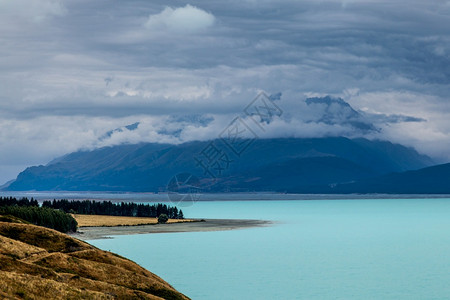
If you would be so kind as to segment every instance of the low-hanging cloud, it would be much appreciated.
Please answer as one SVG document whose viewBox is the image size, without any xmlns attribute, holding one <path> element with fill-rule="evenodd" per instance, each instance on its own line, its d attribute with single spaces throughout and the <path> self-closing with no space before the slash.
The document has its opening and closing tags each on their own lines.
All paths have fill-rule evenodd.
<svg viewBox="0 0 450 300">
<path fill-rule="evenodd" d="M 214 24 L 215 18 L 211 13 L 191 5 L 187 4 L 186 6 L 177 8 L 167 7 L 161 12 L 157 14 L 150 15 L 144 25 L 147 29 L 154 30 L 167 30 L 182 33 L 193 33 L 201 31 L 210 27 Z"/>
</svg>

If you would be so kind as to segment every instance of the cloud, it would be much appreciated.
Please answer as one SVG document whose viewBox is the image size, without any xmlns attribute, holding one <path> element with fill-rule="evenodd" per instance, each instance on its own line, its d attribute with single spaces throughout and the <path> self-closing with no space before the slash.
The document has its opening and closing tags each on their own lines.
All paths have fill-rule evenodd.
<svg viewBox="0 0 450 300">
<path fill-rule="evenodd" d="M 193 33 L 201 31 L 210 27 L 214 24 L 215 18 L 212 14 L 208 12 L 188 4 L 186 6 L 177 8 L 166 7 L 162 12 L 150 16 L 144 25 L 147 29 L 154 30 L 167 30 L 180 33 Z"/>
<path fill-rule="evenodd" d="M 20 19 L 34 23 L 38 23 L 42 22 L 51 17 L 56 16 L 62 16 L 66 14 L 67 10 L 63 4 L 61 0 L 16 0 L 12 1 L 8 0 L 0 0 L 0 15 L 4 18 L 11 20 L 19 18 Z"/>
<path fill-rule="evenodd" d="M 383 114 L 366 114 L 367 117 L 378 122 L 387 124 L 407 122 L 426 122 L 427 120 L 423 118 L 419 117 L 396 114 L 387 115 Z"/>
</svg>

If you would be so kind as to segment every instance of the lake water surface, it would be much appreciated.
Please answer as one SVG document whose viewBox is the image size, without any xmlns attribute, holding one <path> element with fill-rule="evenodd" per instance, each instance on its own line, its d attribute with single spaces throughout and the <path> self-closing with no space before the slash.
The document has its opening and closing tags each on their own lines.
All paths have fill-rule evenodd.
<svg viewBox="0 0 450 300">
<path fill-rule="evenodd" d="M 319 200 L 297 201 L 293 200 L 257 201 L 200 201 L 183 210 L 186 217 L 206 218 L 262 219 L 276 221 L 274 226 L 229 231 L 155 234 L 120 236 L 110 239 L 88 241 L 101 249 L 112 251 L 131 259 L 160 276 L 179 290 L 193 299 L 420 299 L 448 299 L 450 292 L 450 199 L 433 199 Z"/>
</svg>

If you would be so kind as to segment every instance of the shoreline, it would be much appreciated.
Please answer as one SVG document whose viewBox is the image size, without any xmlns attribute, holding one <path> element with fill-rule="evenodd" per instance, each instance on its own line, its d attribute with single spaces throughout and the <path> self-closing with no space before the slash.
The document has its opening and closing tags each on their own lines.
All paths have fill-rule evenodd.
<svg viewBox="0 0 450 300">
<path fill-rule="evenodd" d="M 259 192 L 234 192 L 226 193 L 222 192 L 212 193 L 201 193 L 198 202 L 231 201 L 270 201 L 287 200 L 291 201 L 316 200 L 350 200 L 397 199 L 450 198 L 450 194 L 442 194 L 428 193 L 424 194 L 388 193 L 350 193 L 346 194 L 320 193 L 285 193 L 277 192 L 261 191 Z M 166 193 L 156 192 L 136 192 L 114 191 L 8 191 L 0 190 L 0 196 L 7 197 L 11 196 L 16 197 L 33 197 L 40 202 L 57 198 L 62 198 L 70 200 L 108 200 L 114 202 L 129 202 L 158 203 L 163 203 L 167 204 L 171 203 Z"/>
<path fill-rule="evenodd" d="M 204 219 L 205 221 L 197 220 L 199 221 L 162 224 L 142 225 L 109 226 L 85 227 L 79 227 L 78 231 L 69 235 L 73 237 L 85 241 L 91 240 L 112 238 L 111 236 L 121 235 L 144 234 L 162 233 L 197 232 L 223 231 L 259 227 L 271 226 L 275 222 L 264 220 L 230 219 Z"/>
</svg>

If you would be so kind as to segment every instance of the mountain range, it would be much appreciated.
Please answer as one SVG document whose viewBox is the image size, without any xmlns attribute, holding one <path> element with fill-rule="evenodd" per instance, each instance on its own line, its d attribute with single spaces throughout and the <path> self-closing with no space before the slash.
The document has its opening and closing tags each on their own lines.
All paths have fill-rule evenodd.
<svg viewBox="0 0 450 300">
<path fill-rule="evenodd" d="M 446 188 L 446 174 L 450 174 L 450 165 L 436 166 L 432 159 L 419 153 L 411 148 L 385 141 L 362 139 L 352 139 L 341 137 L 327 138 L 288 138 L 245 140 L 233 141 L 237 144 L 231 145 L 222 139 L 190 142 L 177 145 L 168 144 L 148 143 L 112 146 L 88 151 L 78 151 L 56 159 L 45 165 L 29 167 L 18 175 L 17 179 L 3 189 L 9 190 L 68 191 L 116 191 L 157 192 L 166 191 L 169 181 L 180 173 L 191 174 L 198 178 L 199 188 L 208 192 L 237 191 L 241 192 L 264 191 L 307 193 L 446 193 L 450 189 Z M 236 152 L 233 145 L 245 145 L 244 151 Z"/>
<path fill-rule="evenodd" d="M 411 148 L 387 141 L 339 137 L 304 138 L 240 139 L 221 138 L 208 141 L 194 141 L 177 144 L 145 143 L 112 145 L 111 139 L 118 134 L 124 135 L 142 130 L 140 121 L 107 132 L 99 138 L 93 150 L 79 151 L 57 158 L 45 165 L 29 167 L 18 175 L 16 179 L 0 187 L 5 190 L 72 191 L 120 191 L 151 192 L 170 191 L 174 187 L 179 188 L 179 180 L 193 178 L 190 183 L 182 182 L 181 186 L 198 189 L 207 192 L 233 191 L 238 192 L 269 191 L 295 193 L 450 193 L 450 165 L 436 165 L 432 159 Z M 341 127 L 363 136 L 370 133 L 380 133 L 382 125 L 404 122 L 425 122 L 426 120 L 412 116 L 375 114 L 356 110 L 341 98 L 326 96 L 307 98 L 305 102 L 307 110 L 305 122 L 320 125 Z M 169 117 L 170 131 L 165 127 L 158 131 L 160 136 L 175 138 L 180 137 L 185 125 L 204 127 L 215 120 L 212 116 L 192 115 L 183 115 Z M 270 101 L 280 101 L 282 94 L 269 95 Z M 265 122 L 269 124 L 272 120 L 270 114 Z M 109 144 L 113 146 L 97 148 Z"/>
</svg>

